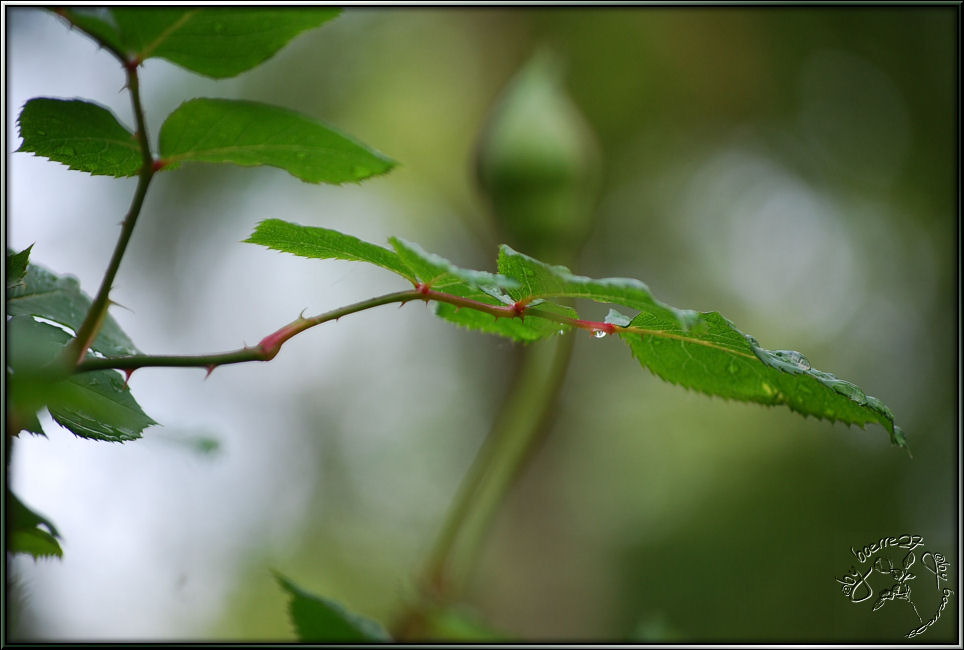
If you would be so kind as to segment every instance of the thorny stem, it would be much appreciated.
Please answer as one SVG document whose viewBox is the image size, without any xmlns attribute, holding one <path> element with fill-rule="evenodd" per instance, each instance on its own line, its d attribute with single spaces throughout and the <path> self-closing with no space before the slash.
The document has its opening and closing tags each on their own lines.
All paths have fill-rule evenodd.
<svg viewBox="0 0 964 650">
<path fill-rule="evenodd" d="M 128 58 L 109 43 L 90 32 L 86 32 L 120 59 L 126 72 L 127 86 L 131 96 L 132 106 L 136 124 L 136 134 L 142 154 L 143 163 L 139 173 L 137 186 L 129 209 L 123 221 L 121 231 L 99 289 L 83 322 L 79 328 L 76 337 L 67 350 L 68 360 L 72 365 L 80 364 L 97 335 L 106 317 L 110 301 L 110 292 L 133 232 L 151 181 L 156 170 L 150 147 L 146 122 L 140 95 L 139 79 L 137 70 L 140 62 L 138 58 Z M 56 12 L 74 24 L 68 11 L 61 10 Z"/>
</svg>

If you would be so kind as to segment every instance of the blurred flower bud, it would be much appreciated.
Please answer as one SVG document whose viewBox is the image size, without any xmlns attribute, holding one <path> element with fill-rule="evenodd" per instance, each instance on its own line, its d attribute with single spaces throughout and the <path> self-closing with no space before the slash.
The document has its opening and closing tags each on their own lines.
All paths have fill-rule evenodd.
<svg viewBox="0 0 964 650">
<path fill-rule="evenodd" d="M 568 263 L 575 255 L 588 235 L 600 177 L 600 156 L 598 146 L 586 122 L 563 88 L 559 61 L 551 54 L 544 52 L 534 56 L 510 83 L 488 118 L 479 140 L 477 158 L 478 180 L 509 243 L 523 252 L 553 263 Z"/>
</svg>

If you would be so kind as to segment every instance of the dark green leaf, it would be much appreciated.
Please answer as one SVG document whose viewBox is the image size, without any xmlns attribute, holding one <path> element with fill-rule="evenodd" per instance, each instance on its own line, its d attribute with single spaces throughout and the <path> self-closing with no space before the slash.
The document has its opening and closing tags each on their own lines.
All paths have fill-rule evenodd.
<svg viewBox="0 0 964 650">
<path fill-rule="evenodd" d="M 67 371 L 50 363 L 60 356 L 71 337 L 58 327 L 36 321 L 27 316 L 16 316 L 7 321 L 7 335 L 10 346 L 9 405 L 16 414 L 23 428 L 29 429 L 35 419 L 31 419 L 32 414 L 45 405 L 55 420 L 79 437 L 121 442 L 140 438 L 142 430 L 156 423 L 143 412 L 131 395 L 120 374 L 112 370 L 97 371 L 70 375 Z"/>
<path fill-rule="evenodd" d="M 299 640 L 305 642 L 381 642 L 390 640 L 389 636 L 377 622 L 346 610 L 343 606 L 329 599 L 308 592 L 276 572 L 276 578 L 283 589 L 291 596 L 290 607 L 290 614 Z"/>
<path fill-rule="evenodd" d="M 23 141 L 18 151 L 29 152 L 65 164 L 71 169 L 88 172 L 94 175 L 107 175 L 117 177 L 135 176 L 144 162 L 137 138 L 119 122 L 107 108 L 86 101 L 45 98 L 34 98 L 25 103 L 18 120 L 20 137 Z"/>
<path fill-rule="evenodd" d="M 80 373 L 63 382 L 57 392 L 56 401 L 48 402 L 48 409 L 55 421 L 80 437 L 116 442 L 123 442 L 140 438 L 142 430 L 157 423 L 146 415 L 131 395 L 120 374 L 111 370 Z"/>
<path fill-rule="evenodd" d="M 142 60 L 152 57 L 160 57 L 192 71 L 214 78 L 231 77 L 256 66 L 271 57 L 299 33 L 317 27 L 338 15 L 340 8 L 249 8 L 117 7 L 111 9 L 128 50 Z"/>
<path fill-rule="evenodd" d="M 11 491 L 7 488 L 6 497 L 8 544 L 7 548 L 8 552 L 29 554 L 35 558 L 46 557 L 62 557 L 62 550 L 57 540 L 60 537 L 56 529 L 50 521 L 26 507 Z"/>
<path fill-rule="evenodd" d="M 281 168 L 305 182 L 338 184 L 349 181 L 356 182 L 388 171 L 395 165 L 394 161 L 318 121 L 288 109 L 247 101 L 201 98 L 185 102 L 167 118 L 160 131 L 160 150 L 167 169 L 175 168 L 184 162 L 231 163 L 243 166 L 265 165 Z"/>
<path fill-rule="evenodd" d="M 275 219 L 269 219 L 259 223 L 254 232 L 245 242 L 263 245 L 271 249 L 308 258 L 362 261 L 376 265 L 398 274 L 415 283 L 415 277 L 412 272 L 396 253 L 388 249 L 361 240 L 355 237 L 325 228 L 304 226 Z"/>
<path fill-rule="evenodd" d="M 11 250 L 7 248 L 6 265 L 6 287 L 8 288 L 20 284 L 26 272 L 32 245 L 19 253 L 15 253 Z"/>
<path fill-rule="evenodd" d="M 76 8 L 72 9 L 61 9 L 55 10 L 74 25 L 112 47 L 119 52 L 123 52 L 125 48 L 123 42 L 116 26 L 110 22 L 111 15 L 104 9 L 85 9 Z"/>
<path fill-rule="evenodd" d="M 30 264 L 20 284 L 7 289 L 7 313 L 11 315 L 27 315 L 41 317 L 61 324 L 76 332 L 90 308 L 91 300 L 80 288 L 78 281 L 73 276 L 58 276 L 35 264 Z M 138 350 L 109 314 L 105 319 L 100 331 L 91 348 L 107 356 L 117 356 L 137 354 Z"/>
</svg>

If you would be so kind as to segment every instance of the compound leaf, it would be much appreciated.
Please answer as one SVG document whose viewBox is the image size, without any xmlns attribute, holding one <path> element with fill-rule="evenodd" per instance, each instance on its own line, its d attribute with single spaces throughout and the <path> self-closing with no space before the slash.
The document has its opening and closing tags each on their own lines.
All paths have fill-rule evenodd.
<svg viewBox="0 0 964 650">
<path fill-rule="evenodd" d="M 361 240 L 355 237 L 325 228 L 304 226 L 277 219 L 268 219 L 259 223 L 254 232 L 245 242 L 257 244 L 276 250 L 308 258 L 327 259 L 336 259 L 367 262 L 384 268 L 402 276 L 414 283 L 416 278 L 409 268 L 394 251 Z"/>
<path fill-rule="evenodd" d="M 160 152 L 167 169 L 173 169 L 186 162 L 231 163 L 243 166 L 266 165 L 281 168 L 305 182 L 338 184 L 349 181 L 356 182 L 387 172 L 395 165 L 394 161 L 320 122 L 291 110 L 251 101 L 200 98 L 186 101 L 167 118 L 160 130 Z"/>
<path fill-rule="evenodd" d="M 308 592 L 280 574 L 276 574 L 276 578 L 281 586 L 291 597 L 289 611 L 298 639 L 303 642 L 382 642 L 389 641 L 390 637 L 380 624 L 375 621 L 349 611 L 337 602 Z"/>
<path fill-rule="evenodd" d="M 716 312 L 700 312 L 674 308 L 655 299 L 646 285 L 637 280 L 621 278 L 596 279 L 573 275 L 566 267 L 549 265 L 502 245 L 500 250 L 497 274 L 463 269 L 402 239 L 390 238 L 397 256 L 389 258 L 394 271 L 400 263 L 409 269 L 408 278 L 430 286 L 438 316 L 462 326 L 523 341 L 534 341 L 576 327 L 592 331 L 597 337 L 614 333 L 627 343 L 638 362 L 664 380 L 714 396 L 769 405 L 781 404 L 802 415 L 863 426 L 874 421 L 889 431 L 893 443 L 906 448 L 906 439 L 889 408 L 875 397 L 867 396 L 860 388 L 829 373 L 813 369 L 805 356 L 793 350 L 767 350 Z M 581 320 L 574 308 L 552 301 L 578 299 L 611 304 L 635 312 L 633 317 L 611 308 L 603 322 Z M 386 266 L 371 253 L 356 254 L 369 245 L 349 237 L 351 256 L 326 252 L 325 256 L 366 261 Z M 347 236 L 325 230 L 326 241 Z M 300 244 L 288 243 L 285 249 L 296 250 Z M 250 241 L 265 243 L 254 235 Z M 383 256 L 386 250 L 373 246 Z"/>
<path fill-rule="evenodd" d="M 125 177 L 136 175 L 144 163 L 138 142 L 134 134 L 124 127 L 108 109 L 88 101 L 47 98 L 33 98 L 25 104 L 18 119 L 19 133 L 23 141 L 18 151 L 29 152 L 66 165 L 71 169 L 88 172 L 94 175 Z"/>
<path fill-rule="evenodd" d="M 111 9 L 126 50 L 141 60 L 153 57 L 160 57 L 187 69 L 213 78 L 228 78 L 257 66 L 272 56 L 301 32 L 317 27 L 338 15 L 341 9 L 329 8 L 287 8 L 277 9 L 236 7 L 226 8 L 139 7 L 135 8 L 118 7 Z"/>
</svg>

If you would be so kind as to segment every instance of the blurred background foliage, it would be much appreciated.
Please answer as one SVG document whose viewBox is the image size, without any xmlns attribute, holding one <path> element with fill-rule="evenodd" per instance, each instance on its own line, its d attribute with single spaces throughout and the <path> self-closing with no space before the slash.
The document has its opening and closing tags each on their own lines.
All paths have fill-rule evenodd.
<svg viewBox="0 0 964 650">
<path fill-rule="evenodd" d="M 803 419 L 785 410 L 725 402 L 666 385 L 641 368 L 618 341 L 579 336 L 553 430 L 498 515 L 463 601 L 507 637 L 537 640 L 754 641 L 892 641 L 916 625 L 916 618 L 899 604 L 878 613 L 846 601 L 836 580 L 855 562 L 850 550 L 889 535 L 916 533 L 958 567 L 957 147 L 959 143 L 957 7 L 845 8 L 350 8 L 329 25 L 300 37 L 267 64 L 232 80 L 213 82 L 152 59 L 141 77 L 153 137 L 166 114 L 194 95 L 264 100 L 319 117 L 401 161 L 390 175 L 355 186 L 310 187 L 276 170 L 197 165 L 156 179 L 117 284 L 115 316 L 143 351 L 208 353 L 255 341 L 307 308 L 309 314 L 401 287 L 387 274 L 341 262 L 311 262 L 239 244 L 261 219 L 273 217 L 339 229 L 378 243 L 398 234 L 467 267 L 492 269 L 501 233 L 472 175 L 478 134 L 506 82 L 542 47 L 559 54 L 568 91 L 598 139 L 604 167 L 588 241 L 572 268 L 581 275 L 639 277 L 670 305 L 721 312 L 766 347 L 801 349 L 816 367 L 853 381 L 891 406 L 909 437 L 914 460 L 889 445 L 886 433 Z M 192 370 L 140 370 L 130 385 L 147 412 L 165 425 L 124 447 L 77 441 L 48 421 L 50 440 L 26 439 L 15 445 L 11 479 L 27 504 L 56 522 L 65 539 L 63 562 L 13 561 L 19 635 L 48 639 L 291 639 L 285 600 L 269 569 L 370 616 L 389 622 L 413 593 L 413 581 L 452 495 L 496 413 L 513 358 L 512 343 L 450 327 L 416 305 L 367 312 L 297 337 L 273 362 L 218 369 L 209 379 Z M 117 63 L 48 12 L 7 6 L 7 237 L 16 250 L 35 242 L 33 260 L 96 289 L 134 182 L 92 178 L 19 153 L 14 123 L 22 103 L 33 96 L 88 97 L 132 123 Z M 946 615 L 922 639 L 933 643 L 957 638 L 957 616 Z"/>
</svg>

